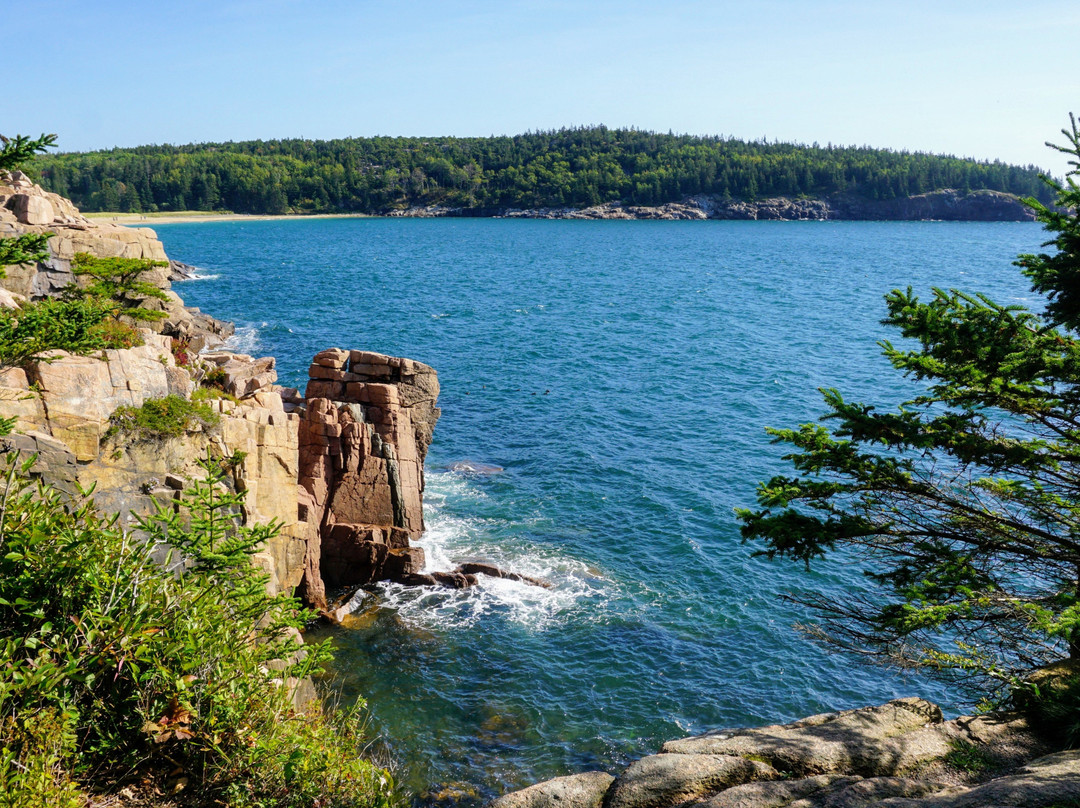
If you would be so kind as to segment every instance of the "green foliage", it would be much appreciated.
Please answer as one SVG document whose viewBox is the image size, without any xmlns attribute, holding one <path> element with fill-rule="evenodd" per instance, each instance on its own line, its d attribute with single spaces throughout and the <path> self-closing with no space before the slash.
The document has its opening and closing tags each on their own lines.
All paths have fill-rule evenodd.
<svg viewBox="0 0 1080 808">
<path fill-rule="evenodd" d="M 1042 246 L 1054 246 L 1057 252 L 1021 255 L 1016 263 L 1033 282 L 1033 290 L 1045 294 L 1051 302 L 1047 309 L 1047 316 L 1074 331 L 1080 330 L 1080 187 L 1074 177 L 1080 176 L 1080 134 L 1075 117 L 1070 113 L 1070 129 L 1061 130 L 1068 142 L 1068 146 L 1047 145 L 1072 157 L 1068 164 L 1073 167 L 1063 184 L 1048 180 L 1047 184 L 1055 191 L 1057 207 L 1052 208 L 1032 199 L 1027 202 L 1036 212 L 1039 218 L 1055 236 Z"/>
<path fill-rule="evenodd" d="M 960 680 L 984 697 L 1008 691 L 1039 666 L 1080 654 L 1080 348 L 1067 292 L 1070 280 L 1080 277 L 1080 251 L 1060 249 L 1054 256 L 1020 258 L 1026 272 L 1051 299 L 1049 314 L 1063 329 L 1018 306 L 1001 306 L 983 296 L 937 289 L 930 301 L 920 301 L 910 290 L 887 294 L 885 322 L 911 342 L 902 347 L 880 343 L 894 368 L 928 385 L 925 393 L 890 413 L 845 400 L 835 389 L 822 391 L 828 410 L 821 423 L 770 431 L 777 442 L 787 443 L 797 476 L 777 476 L 758 487 L 758 509 L 740 509 L 743 539 L 763 541 L 763 555 L 789 558 L 807 564 L 835 550 L 863 557 L 873 592 L 836 601 L 812 593 L 791 595 L 791 599 L 816 611 L 824 622 L 809 629 L 813 636 L 870 659 L 920 668 Z M 1080 237 L 1078 213 L 1035 207 L 1057 245 L 1075 245 Z M 1075 169 L 1064 188 L 1048 180 L 1063 207 L 1075 201 Z M 1067 151 L 1080 159 L 1075 124 Z"/>
<path fill-rule="evenodd" d="M 978 775 L 995 767 L 997 761 L 985 746 L 977 745 L 961 740 L 954 740 L 949 742 L 950 750 L 944 757 L 944 762 L 952 768 L 970 775 Z"/>
<path fill-rule="evenodd" d="M 1020 701 L 1031 719 L 1033 725 L 1058 745 L 1070 749 L 1080 747 L 1080 675 L 1075 674 L 1062 677 L 1054 677 L 1038 686 L 1029 684 Z"/>
<path fill-rule="evenodd" d="M 946 188 L 996 190 L 1048 199 L 1034 168 L 942 156 L 857 147 L 824 146 L 667 134 L 599 126 L 487 138 L 354 138 L 325 141 L 283 140 L 148 147 L 51 156 L 38 162 L 42 185 L 75 201 L 83 210 L 230 210 L 240 213 L 326 212 L 330 211 L 379 213 L 415 205 L 440 204 L 482 213 L 509 208 L 545 206 L 583 206 L 616 200 L 640 204 L 660 204 L 699 194 L 745 199 L 779 195 L 795 197 L 850 192 L 869 199 L 889 199 Z"/>
<path fill-rule="evenodd" d="M 45 152 L 49 148 L 54 146 L 57 136 L 53 134 L 42 134 L 37 138 L 21 135 L 10 138 L 0 135 L 0 171 L 18 169 L 33 160 L 36 154 Z"/>
<path fill-rule="evenodd" d="M 241 806 L 389 806 L 392 789 L 387 774 L 364 761 L 354 713 L 326 716 L 316 703 L 302 713 L 293 706 L 288 683 L 318 672 L 330 653 L 326 645 L 298 646 L 293 638 L 307 615 L 292 598 L 266 595 L 266 577 L 251 564 L 251 553 L 273 536 L 275 526 L 243 528 L 239 521 L 240 497 L 226 489 L 217 463 L 204 463 L 205 479 L 192 481 L 178 505 L 170 500 L 140 524 L 147 538 L 137 538 L 97 511 L 89 500 L 66 504 L 55 491 L 26 481 L 30 461 L 9 465 L 0 523 L 0 751 L 0 805 L 83 805 L 85 790 L 120 788 L 122 780 L 181 773 L 190 781 L 186 793 L 197 803 Z M 153 548 L 167 545 L 174 549 L 164 567 L 150 560 Z"/>
<path fill-rule="evenodd" d="M 0 277 L 4 277 L 2 268 L 9 265 L 42 261 L 48 259 L 47 243 L 50 233 L 42 234 L 29 234 L 17 237 L 0 239 Z"/>
<path fill-rule="evenodd" d="M 61 350 L 79 354 L 87 354 L 110 348 L 124 348 L 142 344 L 140 335 L 130 327 L 110 320 L 111 307 L 99 299 L 93 298 L 65 300 L 47 298 L 40 301 L 27 303 L 17 310 L 0 309 L 0 366 L 12 366 L 24 364 L 52 350 Z"/>
<path fill-rule="evenodd" d="M 190 397 L 193 402 L 205 402 L 217 400 L 227 400 L 237 404 L 241 400 L 236 396 L 226 392 L 218 386 L 211 383 L 206 386 L 201 386 L 195 389 Z M 206 384 L 204 379 L 204 385 Z"/>
<path fill-rule="evenodd" d="M 11 238 L 0 238 L 0 278 L 6 277 L 3 268 L 10 265 L 40 261 L 47 259 L 47 241 L 51 233 L 29 234 Z M 0 135 L 0 171 L 13 170 L 32 160 L 37 152 L 43 152 L 55 142 L 56 136 L 42 134 L 39 138 L 35 139 L 20 135 L 12 139 Z"/>
<path fill-rule="evenodd" d="M 205 429 L 215 426 L 220 418 L 207 404 L 174 395 L 170 395 L 160 399 L 149 399 L 140 407 L 120 406 L 110 417 L 110 434 L 123 433 L 137 440 L 150 441 L 179 436 L 197 427 Z"/>
<path fill-rule="evenodd" d="M 156 267 L 167 266 L 167 262 L 144 259 L 99 258 L 81 251 L 75 255 L 71 269 L 76 277 L 88 278 L 89 282 L 83 286 L 72 286 L 65 290 L 69 297 L 101 299 L 110 305 L 110 315 L 115 319 L 122 317 L 138 322 L 152 322 L 164 319 L 166 315 L 165 311 L 149 309 L 142 305 L 147 299 L 167 301 L 168 297 L 160 287 L 142 279 L 142 275 Z"/>
</svg>

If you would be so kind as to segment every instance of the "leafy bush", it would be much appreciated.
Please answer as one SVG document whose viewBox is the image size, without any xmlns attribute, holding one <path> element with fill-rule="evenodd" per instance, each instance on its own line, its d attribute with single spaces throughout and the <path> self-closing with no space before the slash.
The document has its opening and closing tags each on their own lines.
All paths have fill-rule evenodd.
<svg viewBox="0 0 1080 808">
<path fill-rule="evenodd" d="M 12 366 L 26 363 L 49 351 L 60 350 L 78 354 L 85 354 L 111 348 L 125 348 L 143 344 L 139 332 L 127 325 L 110 320 L 110 307 L 101 300 L 93 298 L 59 300 L 52 297 L 29 303 L 16 310 L 0 308 L 0 366 Z"/>
<path fill-rule="evenodd" d="M 1028 715 L 1034 726 L 1056 744 L 1069 749 L 1080 747 L 1080 674 L 1050 677 L 1039 685 L 1032 685 L 1026 691 L 1020 690 L 1013 699 Z"/>
<path fill-rule="evenodd" d="M 192 391 L 191 400 L 194 402 L 205 402 L 215 400 L 227 400 L 235 403 L 239 403 L 240 399 L 234 395 L 226 392 L 218 386 L 201 386 Z"/>
<path fill-rule="evenodd" d="M 190 340 L 173 338 L 170 341 L 171 352 L 177 366 L 183 367 L 187 367 L 191 366 L 193 357 Z"/>
<path fill-rule="evenodd" d="M 157 440 L 181 435 L 197 426 L 212 427 L 218 423 L 220 417 L 208 405 L 172 394 L 160 399 L 148 399 L 141 407 L 121 406 L 110 416 L 111 424 L 109 434 L 126 433 L 138 440 Z"/>
<path fill-rule="evenodd" d="M 25 479 L 30 462 L 10 464 L 7 493 L 0 516 L 0 668 L 0 805 L 85 805 L 85 792 L 116 790 L 126 779 L 186 782 L 183 796 L 198 804 L 245 806 L 389 806 L 393 797 L 388 774 L 361 759 L 362 743 L 354 711 L 327 716 L 316 701 L 301 712 L 294 706 L 289 684 L 316 673 L 330 655 L 326 645 L 298 646 L 294 638 L 307 615 L 293 598 L 266 595 L 266 577 L 252 566 L 250 554 L 274 534 L 275 526 L 247 528 L 238 524 L 239 497 L 224 489 L 220 467 L 206 462 L 206 479 L 194 481 L 175 510 L 172 501 L 140 524 L 150 540 L 135 537 L 98 512 L 89 500 L 65 504 L 57 492 Z M 152 549 L 165 543 L 174 549 L 163 567 L 150 560 Z"/>
</svg>

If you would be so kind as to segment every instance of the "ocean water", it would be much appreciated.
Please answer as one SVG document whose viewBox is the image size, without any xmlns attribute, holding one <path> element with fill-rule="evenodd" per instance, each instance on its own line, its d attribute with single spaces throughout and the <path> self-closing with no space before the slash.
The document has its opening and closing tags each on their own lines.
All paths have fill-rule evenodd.
<svg viewBox="0 0 1080 808">
<path fill-rule="evenodd" d="M 1018 223 L 683 222 L 327 219 L 162 225 L 157 229 L 171 257 L 201 267 L 205 278 L 176 285 L 186 302 L 241 326 L 233 344 L 247 352 L 276 355 L 282 383 L 302 386 L 311 355 L 326 347 L 358 348 L 412 357 L 439 369 L 443 412 L 428 459 L 425 545 L 433 570 L 476 558 L 553 582 L 551 590 L 495 579 L 463 592 L 375 586 L 350 629 L 325 630 L 339 649 L 332 677 L 346 698 L 366 697 L 376 752 L 393 758 L 399 781 L 423 803 L 473 803 L 547 777 L 624 765 L 672 738 L 716 728 L 761 724 L 918 694 L 955 713 L 965 705 L 941 684 L 827 654 L 791 627 L 805 617 L 778 596 L 805 587 L 840 598 L 867 585 L 859 567 L 841 558 L 813 568 L 756 558 L 739 536 L 732 508 L 753 503 L 756 482 L 787 468 L 763 429 L 814 420 L 822 409 L 818 387 L 836 387 L 855 400 L 889 407 L 917 390 L 880 356 L 877 340 L 896 337 L 880 325 L 885 292 L 910 285 L 923 294 L 935 286 L 985 291 L 1001 302 L 1039 305 L 1011 260 L 1044 240 L 1038 225 Z"/>
</svg>

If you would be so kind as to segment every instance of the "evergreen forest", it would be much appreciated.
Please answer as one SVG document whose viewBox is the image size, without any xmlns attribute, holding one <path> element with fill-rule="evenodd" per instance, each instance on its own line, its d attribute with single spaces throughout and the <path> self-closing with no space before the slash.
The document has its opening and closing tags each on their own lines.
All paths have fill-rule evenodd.
<svg viewBox="0 0 1080 808">
<path fill-rule="evenodd" d="M 844 193 L 871 200 L 885 200 L 949 188 L 965 191 L 987 189 L 1051 201 L 1035 167 L 861 146 L 809 145 L 657 133 L 597 126 L 506 136 L 463 138 L 370 137 L 327 140 L 294 139 L 138 147 L 43 156 L 34 162 L 34 174 L 45 188 L 70 198 L 84 211 L 145 212 L 199 210 L 259 214 L 339 212 L 384 213 L 416 206 L 440 205 L 483 216 L 511 208 L 582 207 L 612 201 L 652 206 L 700 194 L 751 201 L 770 197 L 819 198 Z"/>
</svg>

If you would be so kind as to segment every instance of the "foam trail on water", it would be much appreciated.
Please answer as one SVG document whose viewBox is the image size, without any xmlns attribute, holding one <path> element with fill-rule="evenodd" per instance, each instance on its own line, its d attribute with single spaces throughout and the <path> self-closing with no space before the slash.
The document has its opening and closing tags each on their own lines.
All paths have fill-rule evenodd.
<svg viewBox="0 0 1080 808">
<path fill-rule="evenodd" d="M 223 347 L 228 350 L 243 354 L 255 355 L 261 348 L 261 342 L 259 334 L 259 328 L 264 327 L 268 324 L 262 321 L 258 326 L 254 325 L 241 326 L 237 328 L 234 334 L 227 338 Z"/>
<path fill-rule="evenodd" d="M 510 571 L 551 582 L 551 589 L 479 574 L 478 585 L 461 591 L 438 587 L 406 587 L 394 584 L 381 585 L 385 605 L 396 610 L 402 618 L 415 625 L 436 628 L 461 628 L 489 618 L 517 623 L 536 630 L 570 618 L 581 620 L 584 605 L 592 616 L 599 616 L 612 596 L 612 584 L 582 562 L 516 535 L 525 524 L 495 518 L 471 517 L 465 518 L 451 514 L 447 505 L 487 499 L 486 494 L 463 475 L 445 472 L 428 474 L 425 507 L 426 533 L 415 543 L 425 549 L 426 571 L 450 571 L 463 561 L 480 560 Z"/>
</svg>

